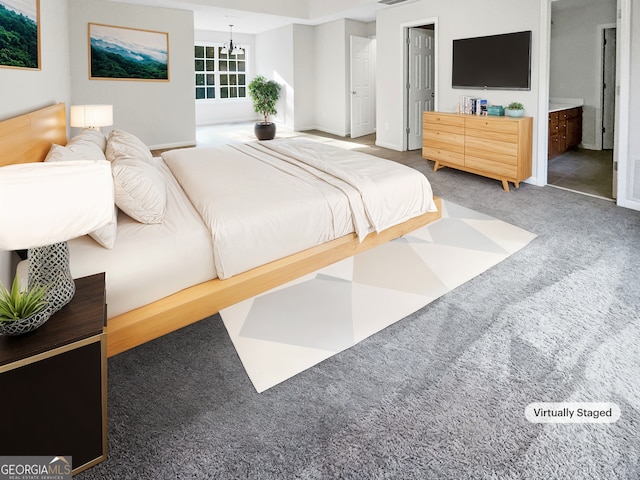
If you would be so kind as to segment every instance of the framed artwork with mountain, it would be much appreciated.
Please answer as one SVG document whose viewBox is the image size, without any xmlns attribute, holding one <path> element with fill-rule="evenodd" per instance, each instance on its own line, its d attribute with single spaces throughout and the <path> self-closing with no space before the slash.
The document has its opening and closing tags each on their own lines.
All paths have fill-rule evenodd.
<svg viewBox="0 0 640 480">
<path fill-rule="evenodd" d="M 168 33 L 117 26 L 89 23 L 89 49 L 90 53 L 89 70 L 89 78 L 96 80 L 128 80 L 151 81 L 169 81 L 169 52 Z"/>
<path fill-rule="evenodd" d="M 40 70 L 39 13 L 39 0 L 0 0 L 0 67 Z"/>
</svg>

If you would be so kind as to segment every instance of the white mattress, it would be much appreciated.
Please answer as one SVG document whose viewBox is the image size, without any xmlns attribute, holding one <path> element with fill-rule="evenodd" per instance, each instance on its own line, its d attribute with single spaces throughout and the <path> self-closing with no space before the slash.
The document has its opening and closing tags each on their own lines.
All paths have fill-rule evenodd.
<svg viewBox="0 0 640 480">
<path fill-rule="evenodd" d="M 353 232 L 363 239 L 372 231 L 379 231 L 436 208 L 433 202 L 431 187 L 423 174 L 400 164 L 357 152 L 351 152 L 321 143 L 289 139 L 262 143 L 176 150 L 164 153 L 163 158 L 212 233 L 212 245 L 217 274 L 223 279 Z"/>
<path fill-rule="evenodd" d="M 165 212 L 165 221 L 161 224 L 142 224 L 135 221 L 122 212 L 118 212 L 118 232 L 114 248 L 110 250 L 102 247 L 89 237 L 85 236 L 69 241 L 71 273 L 74 278 L 106 271 L 106 293 L 108 318 L 110 318 L 152 302 L 188 287 L 216 277 L 209 231 L 161 158 L 156 158 L 156 165 L 167 181 L 167 202 Z"/>
</svg>

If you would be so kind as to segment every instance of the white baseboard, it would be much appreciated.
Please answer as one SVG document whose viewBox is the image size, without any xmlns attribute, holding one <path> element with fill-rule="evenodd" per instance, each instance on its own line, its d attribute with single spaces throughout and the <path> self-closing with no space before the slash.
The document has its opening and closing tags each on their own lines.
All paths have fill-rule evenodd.
<svg viewBox="0 0 640 480">
<path fill-rule="evenodd" d="M 376 139 L 376 140 L 375 144 L 380 147 L 401 152 L 402 150 L 403 152 L 402 147 L 395 144 L 388 143 L 384 142 L 382 142 Z"/>
</svg>

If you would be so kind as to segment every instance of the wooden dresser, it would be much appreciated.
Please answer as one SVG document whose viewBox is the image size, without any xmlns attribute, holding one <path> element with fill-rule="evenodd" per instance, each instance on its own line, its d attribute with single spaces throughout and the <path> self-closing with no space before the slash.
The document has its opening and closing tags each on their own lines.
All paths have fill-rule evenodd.
<svg viewBox="0 0 640 480">
<path fill-rule="evenodd" d="M 507 117 L 481 116 L 435 112 L 423 112 L 423 142 L 422 157 L 435 161 L 434 171 L 445 166 L 484 176 L 501 180 L 505 191 L 509 191 L 508 182 L 512 182 L 518 188 L 520 182 L 531 176 L 532 170 L 532 117 L 515 118 Z"/>
</svg>

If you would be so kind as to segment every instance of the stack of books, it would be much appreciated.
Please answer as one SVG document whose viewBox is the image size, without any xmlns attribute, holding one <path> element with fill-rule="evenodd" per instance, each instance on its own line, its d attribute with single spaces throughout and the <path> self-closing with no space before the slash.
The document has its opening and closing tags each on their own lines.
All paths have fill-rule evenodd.
<svg viewBox="0 0 640 480">
<path fill-rule="evenodd" d="M 466 96 L 460 96 L 458 104 L 458 113 L 466 114 L 483 115 L 487 115 L 487 109 L 488 103 L 486 99 L 483 99 Z"/>
</svg>

